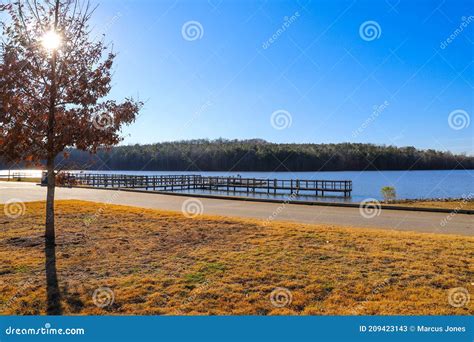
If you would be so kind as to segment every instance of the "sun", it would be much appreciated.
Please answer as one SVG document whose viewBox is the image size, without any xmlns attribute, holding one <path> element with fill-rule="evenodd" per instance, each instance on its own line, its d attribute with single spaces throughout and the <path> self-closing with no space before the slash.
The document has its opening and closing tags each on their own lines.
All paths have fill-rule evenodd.
<svg viewBox="0 0 474 342">
<path fill-rule="evenodd" d="M 54 30 L 50 30 L 43 35 L 41 39 L 41 43 L 44 48 L 49 51 L 55 50 L 59 48 L 61 44 L 62 40 L 60 35 L 56 32 Z"/>
</svg>

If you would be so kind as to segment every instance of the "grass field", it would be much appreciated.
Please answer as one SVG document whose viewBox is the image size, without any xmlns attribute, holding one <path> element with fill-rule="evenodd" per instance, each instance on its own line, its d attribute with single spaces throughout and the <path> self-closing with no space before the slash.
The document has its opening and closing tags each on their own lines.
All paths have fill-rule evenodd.
<svg viewBox="0 0 474 342">
<path fill-rule="evenodd" d="M 57 201 L 57 264 L 64 314 L 183 314 L 190 315 L 213 314 L 302 315 L 365 314 L 474 314 L 473 301 L 460 307 L 451 306 L 447 300 L 451 289 L 461 287 L 474 294 L 474 238 L 404 232 L 283 223 L 262 224 L 256 221 L 204 216 L 192 219 L 176 213 L 78 201 Z M 44 203 L 27 203 L 24 215 L 16 219 L 5 216 L 0 210 L 0 314 L 44 314 L 46 309 L 43 241 Z M 113 304 L 100 308 L 94 304 L 93 295 L 101 287 L 111 288 L 114 298 Z"/>
<path fill-rule="evenodd" d="M 464 201 L 466 200 L 459 199 L 457 200 L 411 200 L 397 201 L 387 205 L 397 205 L 410 207 L 433 208 L 438 208 L 458 210 L 462 209 L 465 210 L 474 210 L 474 200 Z"/>
</svg>

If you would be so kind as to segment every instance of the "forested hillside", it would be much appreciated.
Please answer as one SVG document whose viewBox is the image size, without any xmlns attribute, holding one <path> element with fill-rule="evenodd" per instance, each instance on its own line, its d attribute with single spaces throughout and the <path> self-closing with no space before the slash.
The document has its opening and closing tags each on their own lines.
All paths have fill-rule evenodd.
<svg viewBox="0 0 474 342">
<path fill-rule="evenodd" d="M 121 170 L 214 171 L 308 171 L 323 170 L 327 171 L 344 170 L 403 170 L 442 169 L 474 169 L 474 157 L 464 156 L 432 150 L 418 150 L 412 147 L 399 148 L 391 146 L 379 146 L 371 144 L 342 143 L 338 144 L 275 144 L 256 139 L 239 141 L 218 139 L 213 141 L 199 140 L 160 143 L 148 145 L 117 146 L 110 151 L 99 151 L 97 157 L 74 149 L 69 151 L 68 167 L 78 169 L 108 169 Z M 62 160 L 60 155 L 58 162 Z"/>
<path fill-rule="evenodd" d="M 109 152 L 101 151 L 96 158 L 86 153 L 73 150 L 70 157 L 71 166 L 85 167 L 95 169 L 100 168 L 122 170 L 159 170 L 178 171 L 182 170 L 225 171 L 233 170 L 238 171 L 304 171 L 325 170 L 329 171 L 338 170 L 366 170 L 448 169 L 463 168 L 470 169 L 474 168 L 474 158 L 431 150 L 422 151 L 411 147 L 399 148 L 391 146 L 380 146 L 369 144 L 355 144 L 351 143 L 333 144 L 276 144 L 258 140 L 233 141 L 220 139 L 212 141 L 204 140 L 198 140 L 163 143 L 148 145 L 118 146 Z"/>
</svg>

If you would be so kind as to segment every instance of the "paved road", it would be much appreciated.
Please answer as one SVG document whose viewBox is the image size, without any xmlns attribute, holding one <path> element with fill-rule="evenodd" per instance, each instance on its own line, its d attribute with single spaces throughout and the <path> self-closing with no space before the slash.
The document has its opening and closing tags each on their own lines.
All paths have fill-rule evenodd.
<svg viewBox="0 0 474 342">
<path fill-rule="evenodd" d="M 272 203 L 249 202 L 200 198 L 204 214 L 261 219 L 264 220 L 276 213 L 274 220 L 321 224 L 335 224 L 345 226 L 377 228 L 412 231 L 463 235 L 474 236 L 473 215 L 451 215 L 444 213 L 416 212 L 392 210 L 382 210 L 379 216 L 369 219 L 362 217 L 358 208 L 325 207 L 321 206 L 287 205 Z M 182 203 L 192 197 L 170 196 L 166 195 L 104 190 L 70 188 L 57 188 L 56 199 L 73 199 L 126 205 L 145 208 L 181 211 Z M 19 199 L 25 202 L 45 200 L 46 189 L 31 183 L 0 182 L 0 203 L 4 203 L 13 198 Z M 446 226 L 440 223 L 448 218 Z"/>
</svg>

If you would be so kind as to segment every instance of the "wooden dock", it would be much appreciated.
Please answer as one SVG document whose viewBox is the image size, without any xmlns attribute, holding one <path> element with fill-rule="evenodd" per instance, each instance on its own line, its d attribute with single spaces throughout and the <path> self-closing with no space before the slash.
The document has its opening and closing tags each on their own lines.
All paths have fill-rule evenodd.
<svg viewBox="0 0 474 342">
<path fill-rule="evenodd" d="M 0 175 L 0 180 L 7 180 L 5 181 L 15 180 L 19 181 L 30 178 L 33 179 L 41 177 L 36 173 L 27 172 L 19 171 L 15 171 L 17 172 L 12 172 L 4 175 Z"/>
<path fill-rule="evenodd" d="M 202 190 L 226 192 L 256 193 L 277 194 L 287 194 L 320 196 L 333 195 L 347 197 L 351 197 L 352 187 L 352 181 L 344 180 L 310 180 L 290 179 L 286 180 L 276 179 L 252 178 L 230 177 L 214 177 L 197 175 L 154 175 L 150 176 L 134 175 L 104 174 L 72 173 L 64 173 L 60 178 L 59 185 L 70 186 L 86 186 L 106 188 L 127 189 L 139 189 L 159 191 L 173 191 Z"/>
</svg>

